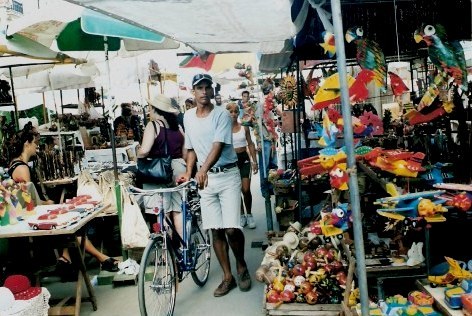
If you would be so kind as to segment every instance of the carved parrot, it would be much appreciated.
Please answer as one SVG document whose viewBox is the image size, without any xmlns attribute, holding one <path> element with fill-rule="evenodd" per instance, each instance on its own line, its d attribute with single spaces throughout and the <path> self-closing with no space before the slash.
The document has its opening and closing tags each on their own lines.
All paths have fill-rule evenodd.
<svg viewBox="0 0 472 316">
<path fill-rule="evenodd" d="M 454 78 L 454 82 L 460 86 L 463 91 L 467 91 L 467 75 L 465 57 L 463 49 L 461 45 L 458 41 L 449 41 L 447 35 L 443 26 L 439 24 L 435 25 L 423 25 L 415 31 L 414 38 L 417 43 L 424 41 L 428 47 L 428 54 L 431 61 L 439 70 L 444 72 Z"/>
<path fill-rule="evenodd" d="M 348 43 L 354 42 L 357 46 L 357 53 L 356 55 L 357 61 L 361 68 L 373 71 L 375 75 L 374 80 L 377 86 L 379 86 L 384 93 L 386 91 L 387 77 L 387 69 L 384 54 L 377 42 L 369 39 L 363 38 L 364 32 L 362 27 L 356 26 L 350 28 L 346 31 L 345 38 Z"/>
</svg>

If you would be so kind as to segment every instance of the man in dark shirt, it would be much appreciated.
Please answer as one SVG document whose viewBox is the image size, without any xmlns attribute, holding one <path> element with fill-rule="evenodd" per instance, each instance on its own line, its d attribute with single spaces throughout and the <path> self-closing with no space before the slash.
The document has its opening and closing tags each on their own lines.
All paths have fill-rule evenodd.
<svg viewBox="0 0 472 316">
<path fill-rule="evenodd" d="M 126 135 L 128 139 L 132 139 L 136 141 L 141 141 L 142 136 L 142 132 L 141 119 L 136 115 L 132 115 L 132 107 L 130 103 L 122 103 L 121 106 L 122 111 L 120 116 L 115 119 L 114 123 L 114 127 L 115 135 L 120 136 L 124 134 Z"/>
</svg>

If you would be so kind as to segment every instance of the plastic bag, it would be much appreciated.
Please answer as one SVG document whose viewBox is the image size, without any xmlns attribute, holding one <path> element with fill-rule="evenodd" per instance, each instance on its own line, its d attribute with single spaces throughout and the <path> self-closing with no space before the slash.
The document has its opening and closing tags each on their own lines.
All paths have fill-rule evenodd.
<svg viewBox="0 0 472 316">
<path fill-rule="evenodd" d="M 150 233 L 148 228 L 142 215 L 138 204 L 133 197 L 128 194 L 123 186 L 121 188 L 123 203 L 122 202 L 123 207 L 121 231 L 121 236 L 123 248 L 127 249 L 134 248 L 143 248 L 147 245 L 149 238 Z"/>
<path fill-rule="evenodd" d="M 103 200 L 102 199 L 102 193 L 99 186 L 88 171 L 86 170 L 82 170 L 78 177 L 77 188 L 77 196 L 82 195 L 90 195 L 92 198 L 92 200 L 99 201 Z"/>
</svg>

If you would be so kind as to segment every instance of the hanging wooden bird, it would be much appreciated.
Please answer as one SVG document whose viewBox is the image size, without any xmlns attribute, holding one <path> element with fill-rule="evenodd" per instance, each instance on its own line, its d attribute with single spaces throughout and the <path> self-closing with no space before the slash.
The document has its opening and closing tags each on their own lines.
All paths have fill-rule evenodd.
<svg viewBox="0 0 472 316">
<path fill-rule="evenodd" d="M 357 51 L 356 58 L 358 63 L 361 68 L 373 71 L 375 74 L 374 80 L 377 86 L 384 92 L 386 91 L 386 86 L 387 82 L 386 78 L 387 70 L 384 54 L 377 42 L 363 37 L 364 34 L 363 27 L 356 26 L 348 29 L 345 35 L 345 38 L 348 43 L 354 42 L 357 46 Z"/>
<path fill-rule="evenodd" d="M 396 74 L 392 72 L 388 72 L 390 79 L 391 88 L 394 95 L 395 96 L 400 96 L 404 93 L 409 91 L 408 87 L 406 85 L 400 77 Z"/>
<path fill-rule="evenodd" d="M 444 27 L 440 24 L 432 25 L 423 25 L 415 31 L 414 38 L 417 43 L 424 41 L 428 47 L 428 55 L 431 61 L 439 70 L 447 73 L 451 77 L 453 77 L 455 83 L 459 85 L 463 91 L 467 91 L 467 76 L 465 56 L 463 48 L 458 41 L 449 41 Z"/>
</svg>

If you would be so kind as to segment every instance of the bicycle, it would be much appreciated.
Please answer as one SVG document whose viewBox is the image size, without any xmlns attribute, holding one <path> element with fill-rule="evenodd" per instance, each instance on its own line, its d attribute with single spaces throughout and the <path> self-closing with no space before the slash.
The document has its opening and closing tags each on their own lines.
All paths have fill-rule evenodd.
<svg viewBox="0 0 472 316">
<path fill-rule="evenodd" d="M 163 210 L 163 198 L 160 199 L 157 212 L 157 223 L 153 225 L 155 232 L 151 234 L 150 240 L 143 253 L 138 278 L 138 296 L 141 315 L 172 315 L 174 310 L 177 284 L 191 274 L 193 281 L 200 287 L 204 286 L 208 279 L 210 268 L 211 249 L 209 231 L 202 229 L 202 225 L 200 204 L 195 181 L 189 181 L 172 188 L 167 188 L 144 190 L 133 187 L 129 188 L 130 194 L 148 196 L 167 193 L 182 191 L 182 204 L 183 228 L 182 239 L 177 232 L 172 222 Z"/>
</svg>

